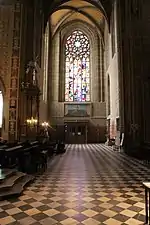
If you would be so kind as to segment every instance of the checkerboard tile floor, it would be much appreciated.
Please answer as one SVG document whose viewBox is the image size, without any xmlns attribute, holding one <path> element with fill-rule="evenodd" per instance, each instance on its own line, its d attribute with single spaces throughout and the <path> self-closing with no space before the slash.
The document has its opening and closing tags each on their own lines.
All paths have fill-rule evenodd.
<svg viewBox="0 0 150 225">
<path fill-rule="evenodd" d="M 85 225 L 137 225 L 144 224 L 145 215 L 144 204 L 144 190 L 141 182 L 149 180 L 150 176 L 149 169 L 137 160 L 130 158 L 122 153 L 114 152 L 111 147 L 99 144 L 83 145 L 67 145 L 67 150 L 65 154 L 56 156 L 53 159 L 49 164 L 48 170 L 42 175 L 38 175 L 36 179 L 24 192 L 20 197 L 7 200 L 0 202 L 0 224 L 3 225 L 7 224 L 14 225 L 42 225 L 51 225 L 55 224 L 60 225 L 74 225 L 78 224 Z"/>
</svg>

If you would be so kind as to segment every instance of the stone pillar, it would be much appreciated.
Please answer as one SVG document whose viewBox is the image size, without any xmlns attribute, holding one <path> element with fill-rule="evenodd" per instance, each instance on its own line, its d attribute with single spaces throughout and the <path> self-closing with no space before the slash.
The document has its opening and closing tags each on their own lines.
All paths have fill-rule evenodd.
<svg viewBox="0 0 150 225">
<path fill-rule="evenodd" d="M 14 7 L 13 2 L 9 4 L 8 5 L 5 1 L 5 4 L 0 3 L 0 76 L 1 90 L 3 94 L 4 99 L 3 110 L 3 122 L 2 133 L 2 137 L 7 140 L 8 139 L 9 123 L 9 109 L 10 89 L 10 80 L 11 68 L 12 48 L 13 31 L 14 23 L 13 24 L 14 18 Z"/>
<path fill-rule="evenodd" d="M 144 148 L 146 148 L 150 149 L 150 106 L 149 108 L 150 101 L 150 64 L 149 60 L 150 52 L 150 7 L 150 1 L 146 0 L 141 0 L 140 3 L 140 11 L 137 4 L 137 12 L 141 17 L 142 19 L 139 18 L 140 26 L 139 25 L 140 30 L 139 31 L 141 35 L 141 44 L 136 48 L 139 48 L 139 59 L 137 63 L 137 71 L 139 68 L 141 73 L 138 77 L 139 83 L 140 83 L 142 88 L 139 90 L 139 94 L 141 98 L 142 105 L 141 116 L 143 120 L 142 121 L 142 131 Z M 136 54 L 138 53 L 137 51 Z"/>
<path fill-rule="evenodd" d="M 17 140 L 20 130 L 20 125 L 24 120 L 26 116 L 25 102 L 23 97 L 20 91 L 20 86 L 21 82 L 24 77 L 27 63 L 33 59 L 33 43 L 35 43 L 34 39 L 36 39 L 35 50 L 35 55 L 39 55 L 39 62 L 41 53 L 40 54 L 41 45 L 40 47 L 41 38 L 42 30 L 41 32 L 42 22 L 42 11 L 40 10 L 40 6 L 41 0 L 36 1 L 26 0 L 8 0 L 0 2 L 0 82 L 3 87 L 4 103 L 3 124 L 2 137 L 11 141 Z M 35 34 L 34 30 L 35 25 L 37 27 L 37 31 Z M 35 7 L 37 7 L 35 15 L 34 13 Z"/>
<path fill-rule="evenodd" d="M 14 4 L 14 8 L 13 31 L 12 47 L 11 64 L 10 80 L 9 85 L 9 116 L 8 133 L 8 137 L 9 141 L 14 141 L 18 136 L 18 104 L 19 94 L 20 74 L 20 62 L 21 38 L 21 21 L 22 11 L 22 7 L 19 1 L 18 1 Z"/>
<path fill-rule="evenodd" d="M 104 71 L 104 46 L 103 46 L 104 44 L 102 39 L 100 39 L 100 44 L 99 48 L 100 46 L 99 55 L 100 55 L 99 62 L 99 70 L 100 74 L 99 89 L 99 98 L 100 102 L 105 102 L 105 86 Z"/>
<path fill-rule="evenodd" d="M 123 72 L 123 66 L 122 49 L 122 35 L 121 18 L 121 7 L 120 2 L 121 1 L 117 0 L 116 7 L 116 12 L 117 28 L 116 32 L 117 38 L 117 44 L 118 62 L 118 80 L 119 102 L 119 113 L 120 117 L 119 126 L 120 132 L 122 133 L 126 132 L 124 130 L 124 89 Z"/>
<path fill-rule="evenodd" d="M 20 79 L 21 81 L 20 83 L 25 81 L 26 79 L 26 70 L 28 65 L 32 62 L 36 62 L 38 70 L 36 74 L 37 76 L 37 85 L 39 84 L 40 86 L 40 76 L 42 76 L 41 71 L 41 66 L 42 44 L 42 39 L 44 28 L 43 30 L 44 22 L 44 18 L 41 6 L 41 0 L 36 1 L 24 0 L 23 3 L 23 21 L 22 32 L 21 41 L 22 39 L 21 46 L 21 75 Z M 26 120 L 31 117 L 33 104 L 32 99 L 29 101 L 24 93 L 25 92 L 20 92 L 19 113 L 19 118 L 21 129 L 21 135 L 23 135 L 25 128 L 26 124 Z M 27 105 L 27 101 L 28 103 L 28 108 Z"/>
<path fill-rule="evenodd" d="M 58 94 L 59 88 L 59 71 L 60 57 L 59 59 L 60 51 L 60 37 L 58 32 L 56 35 L 56 36 L 53 41 L 52 46 L 52 59 L 51 59 L 53 63 L 52 66 L 52 75 L 51 80 L 52 78 L 51 83 L 52 83 L 51 88 L 51 100 L 54 102 L 58 102 L 59 92 Z"/>
<path fill-rule="evenodd" d="M 148 134 L 150 130 L 150 120 L 149 116 L 144 115 L 146 111 L 150 114 L 150 110 L 148 111 L 149 100 L 150 95 L 150 91 L 146 91 L 146 86 L 148 86 L 147 90 L 149 90 L 148 82 L 149 78 L 149 71 L 148 69 L 150 64 L 148 60 L 150 53 L 150 41 L 149 22 L 150 18 L 149 14 L 150 6 L 150 2 L 146 0 L 118 0 L 118 10 L 120 16 L 119 21 L 119 25 L 120 29 L 118 29 L 119 43 L 119 48 L 122 48 L 119 52 L 119 56 L 120 60 L 119 65 L 120 68 L 119 73 L 120 78 L 121 98 L 121 102 L 124 108 L 124 116 L 122 112 L 121 113 L 124 117 L 125 146 L 126 150 L 131 152 L 132 150 L 136 151 L 142 147 L 145 142 L 150 142 L 150 138 Z"/>
<path fill-rule="evenodd" d="M 98 102 L 100 101 L 99 96 L 99 91 L 100 87 L 99 82 L 100 78 L 99 80 L 100 75 L 99 66 L 99 57 L 100 45 L 99 41 L 100 41 L 98 36 L 99 35 L 95 34 L 94 40 L 92 44 L 91 43 L 90 53 L 91 58 L 90 56 L 90 58 L 91 62 L 90 60 L 91 81 L 91 101 L 94 102 Z"/>
<path fill-rule="evenodd" d="M 30 114 L 31 112 L 30 107 L 27 103 L 29 102 L 26 95 L 25 95 L 24 91 L 21 90 L 21 86 L 22 82 L 25 82 L 26 78 L 26 71 L 28 63 L 33 60 L 33 52 L 34 32 L 34 5 L 33 1 L 29 1 L 29 0 L 26 1 L 24 0 L 22 6 L 22 18 L 23 18 L 21 38 L 21 51 L 20 70 L 20 88 L 19 105 L 19 109 L 18 107 L 19 113 L 19 124 L 20 128 L 19 135 L 19 140 L 23 135 L 25 139 L 26 137 L 26 128 L 27 130 L 26 124 L 26 120 L 30 118 Z M 28 116 L 27 114 L 28 112 Z"/>
</svg>

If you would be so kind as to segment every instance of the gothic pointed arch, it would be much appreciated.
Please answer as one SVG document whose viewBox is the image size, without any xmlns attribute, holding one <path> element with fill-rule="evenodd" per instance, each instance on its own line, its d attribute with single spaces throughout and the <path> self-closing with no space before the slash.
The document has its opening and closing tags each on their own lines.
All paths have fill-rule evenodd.
<svg viewBox="0 0 150 225">
<path fill-rule="evenodd" d="M 68 102 L 86 102 L 90 101 L 90 83 L 91 85 L 90 78 L 90 45 L 88 37 L 81 31 L 77 29 L 71 33 L 67 38 L 65 42 L 65 101 Z"/>
<path fill-rule="evenodd" d="M 98 66 L 99 60 L 102 60 L 101 55 L 99 51 L 103 51 L 103 41 L 101 35 L 96 31 L 98 30 L 93 28 L 93 27 L 86 23 L 81 21 L 75 20 L 77 21 L 71 21 L 70 23 L 66 23 L 59 31 L 57 34 L 59 34 L 60 42 L 60 55 L 59 82 L 59 101 L 64 103 L 65 99 L 65 83 L 66 77 L 65 79 L 66 71 L 66 58 L 65 51 L 66 41 L 69 36 L 74 32 L 77 31 L 81 32 L 87 37 L 91 51 L 89 57 L 89 82 L 90 84 L 91 75 L 93 75 L 92 81 L 90 87 L 91 90 L 89 99 L 92 101 L 101 101 L 101 89 L 105 87 L 101 87 L 101 79 L 104 79 L 103 76 L 98 69 Z M 97 94 L 94 87 L 96 81 L 97 85 L 98 85 L 97 89 L 98 88 Z M 101 46 L 102 47 L 98 48 L 97 47 L 97 46 Z M 55 37 L 56 36 L 52 37 L 55 38 Z M 95 78 L 95 82 L 94 81 Z"/>
<path fill-rule="evenodd" d="M 43 5 L 44 7 L 44 14 L 45 28 L 49 17 L 58 10 L 58 8 L 63 6 L 65 10 L 65 7 L 69 7 L 67 6 L 70 5 L 71 2 L 75 2 L 70 0 L 61 1 L 63 0 L 60 0 L 56 1 L 52 1 L 51 3 L 46 1 L 45 1 Z M 80 2 L 84 2 L 86 4 L 90 4 L 94 6 L 96 8 L 102 13 L 104 17 L 107 22 L 107 23 L 109 27 L 110 21 L 110 14 L 112 5 L 111 0 L 104 1 L 102 0 L 101 1 L 97 0 L 87 0 L 83 1 Z"/>
</svg>

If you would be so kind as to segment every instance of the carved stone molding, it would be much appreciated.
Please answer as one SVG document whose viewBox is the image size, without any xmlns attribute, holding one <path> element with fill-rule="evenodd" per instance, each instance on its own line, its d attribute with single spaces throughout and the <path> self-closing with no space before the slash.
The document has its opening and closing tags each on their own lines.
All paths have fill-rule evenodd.
<svg viewBox="0 0 150 225">
<path fill-rule="evenodd" d="M 10 141 L 15 141 L 13 140 L 17 139 L 18 131 L 17 133 L 18 117 L 18 107 L 19 91 L 19 87 L 20 67 L 20 58 L 21 38 L 21 5 L 19 1 L 17 1 L 14 5 L 14 10 L 13 8 L 14 13 L 13 30 L 12 50 L 11 63 L 11 70 L 9 91 L 9 136 L 8 136 Z"/>
</svg>

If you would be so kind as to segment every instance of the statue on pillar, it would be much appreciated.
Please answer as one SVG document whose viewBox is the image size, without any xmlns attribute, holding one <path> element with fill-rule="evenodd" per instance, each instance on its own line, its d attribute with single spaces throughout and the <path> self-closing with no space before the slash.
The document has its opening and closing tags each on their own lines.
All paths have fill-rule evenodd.
<svg viewBox="0 0 150 225">
<path fill-rule="evenodd" d="M 25 116 L 23 119 L 25 123 L 26 127 L 26 136 L 30 137 L 29 136 L 32 134 L 28 132 L 31 131 L 34 133 L 32 136 L 37 136 L 38 132 L 39 124 L 39 111 L 40 91 L 38 79 L 40 68 L 37 63 L 36 61 L 30 61 L 27 65 L 23 82 L 22 81 L 21 85 L 23 96 L 23 98 L 25 103 L 25 107 L 23 107 L 25 111 Z M 34 129 L 29 129 L 32 128 L 33 128 L 32 124 L 29 122 L 32 122 L 37 120 L 36 125 L 34 125 Z"/>
</svg>

